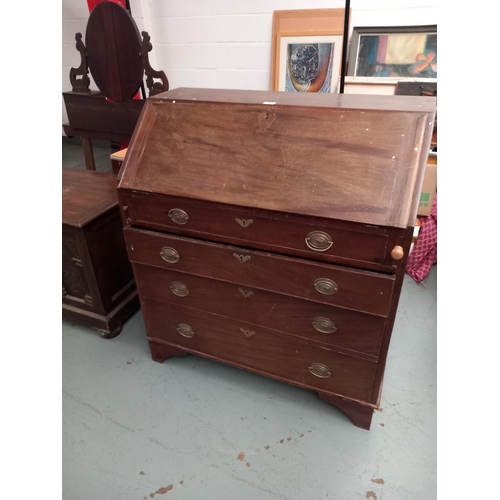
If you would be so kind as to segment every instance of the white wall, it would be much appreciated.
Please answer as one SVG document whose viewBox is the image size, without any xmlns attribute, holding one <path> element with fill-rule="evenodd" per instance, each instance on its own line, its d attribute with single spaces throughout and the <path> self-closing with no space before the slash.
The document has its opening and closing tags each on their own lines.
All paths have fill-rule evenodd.
<svg viewBox="0 0 500 500">
<path fill-rule="evenodd" d="M 185 86 L 190 87 L 223 88 L 269 90 L 270 80 L 272 24 L 273 10 L 285 10 L 326 8 L 344 8 L 345 0 L 130 0 L 131 10 L 140 31 L 145 30 L 149 32 L 153 46 L 150 58 L 153 68 L 164 70 L 170 82 L 170 88 Z M 437 0 L 351 0 L 351 27 L 379 26 L 428 25 L 437 24 Z M 79 54 L 75 48 L 74 34 L 78 31 L 84 34 L 89 14 L 86 0 L 63 0 L 62 52 L 62 90 L 71 90 L 69 79 L 69 69 L 80 64 Z M 63 102 L 63 123 L 68 121 Z"/>
</svg>

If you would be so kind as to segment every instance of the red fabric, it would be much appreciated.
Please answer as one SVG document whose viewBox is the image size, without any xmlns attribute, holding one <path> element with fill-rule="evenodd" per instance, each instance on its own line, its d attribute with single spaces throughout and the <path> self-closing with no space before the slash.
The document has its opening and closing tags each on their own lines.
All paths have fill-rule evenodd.
<svg viewBox="0 0 500 500">
<path fill-rule="evenodd" d="M 421 282 L 428 274 L 432 266 L 437 263 L 437 193 L 434 198 L 430 216 L 420 218 L 422 222 L 417 240 L 408 258 L 406 266 L 406 273 L 410 276 L 417 282 Z"/>
<path fill-rule="evenodd" d="M 104 1 L 109 1 L 107 0 L 87 0 L 88 7 L 90 13 L 94 9 L 96 5 L 103 2 Z M 108 0 L 118 4 L 124 8 L 126 8 L 126 0 Z"/>
</svg>

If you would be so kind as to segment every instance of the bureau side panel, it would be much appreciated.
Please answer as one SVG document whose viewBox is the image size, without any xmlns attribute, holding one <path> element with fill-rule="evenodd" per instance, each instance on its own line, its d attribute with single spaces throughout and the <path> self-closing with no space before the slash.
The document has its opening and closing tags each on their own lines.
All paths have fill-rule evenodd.
<svg viewBox="0 0 500 500">
<path fill-rule="evenodd" d="M 393 330 L 405 274 L 405 269 L 413 235 L 413 228 L 408 228 L 404 237 L 399 237 L 399 244 L 404 248 L 404 257 L 400 260 L 401 264 L 397 272 L 395 285 L 391 300 L 389 312 L 385 328 L 380 354 L 379 363 L 377 369 L 371 400 L 373 404 L 379 405 L 381 395 L 383 379 L 386 366 L 388 351 Z"/>
</svg>

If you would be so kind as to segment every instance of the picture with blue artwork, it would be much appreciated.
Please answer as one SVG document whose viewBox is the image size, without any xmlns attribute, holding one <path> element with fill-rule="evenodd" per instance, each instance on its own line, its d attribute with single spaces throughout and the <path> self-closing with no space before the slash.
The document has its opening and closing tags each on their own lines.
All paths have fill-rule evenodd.
<svg viewBox="0 0 500 500">
<path fill-rule="evenodd" d="M 280 37 L 279 70 L 279 82 L 278 91 L 292 92 L 335 93 L 337 90 L 341 59 L 342 36 L 319 36 Z"/>
<path fill-rule="evenodd" d="M 331 92 L 332 76 L 333 48 L 333 44 L 327 43 L 321 43 L 319 44 L 289 44 L 287 54 L 286 78 L 285 91 L 290 92 Z"/>
</svg>

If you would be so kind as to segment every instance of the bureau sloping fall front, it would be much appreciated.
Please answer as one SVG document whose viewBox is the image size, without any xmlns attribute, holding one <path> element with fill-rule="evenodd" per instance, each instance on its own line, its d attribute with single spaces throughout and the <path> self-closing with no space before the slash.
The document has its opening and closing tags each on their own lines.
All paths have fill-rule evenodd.
<svg viewBox="0 0 500 500">
<path fill-rule="evenodd" d="M 404 96 L 364 96 L 194 89 L 176 89 L 147 100 L 121 170 L 118 191 L 128 254 L 133 267 L 153 359 L 161 362 L 172 355 L 196 354 L 318 392 L 322 398 L 346 412 L 356 425 L 368 429 L 380 399 L 383 375 L 413 230 L 421 184 L 432 133 L 436 99 Z"/>
</svg>

